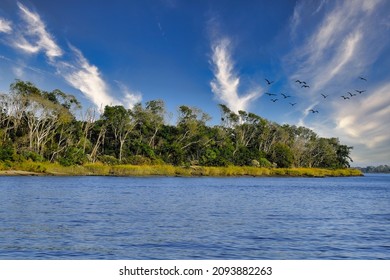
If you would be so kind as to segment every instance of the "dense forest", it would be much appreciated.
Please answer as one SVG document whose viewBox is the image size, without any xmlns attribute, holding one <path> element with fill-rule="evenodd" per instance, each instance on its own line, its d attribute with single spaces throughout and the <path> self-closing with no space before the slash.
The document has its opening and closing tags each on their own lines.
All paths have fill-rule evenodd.
<svg viewBox="0 0 390 280">
<path fill-rule="evenodd" d="M 363 168 L 361 167 L 357 168 L 360 169 L 362 172 L 367 173 L 390 173 L 390 166 L 388 165 L 380 165 L 378 166 L 368 166 Z"/>
<path fill-rule="evenodd" d="M 16 80 L 10 87 L 9 93 L 0 94 L 0 161 L 4 162 L 27 161 L 44 161 L 57 162 L 66 166 L 83 164 L 89 162 L 101 162 L 105 164 L 132 164 L 136 165 L 155 164 L 170 164 L 178 166 L 226 166 L 231 165 L 269 167 L 299 167 L 344 168 L 349 167 L 351 147 L 341 144 L 337 138 L 322 138 L 308 128 L 291 125 L 280 125 L 265 119 L 255 114 L 243 111 L 236 113 L 224 105 L 220 105 L 221 115 L 220 124 L 212 126 L 206 125 L 210 118 L 208 114 L 197 108 L 184 105 L 179 107 L 177 122 L 174 126 L 166 122 L 167 114 L 163 100 L 154 100 L 141 104 L 137 104 L 131 109 L 127 109 L 122 106 L 106 106 L 100 113 L 93 109 L 83 110 L 79 102 L 76 98 L 57 89 L 49 92 L 40 89 L 30 82 Z"/>
</svg>

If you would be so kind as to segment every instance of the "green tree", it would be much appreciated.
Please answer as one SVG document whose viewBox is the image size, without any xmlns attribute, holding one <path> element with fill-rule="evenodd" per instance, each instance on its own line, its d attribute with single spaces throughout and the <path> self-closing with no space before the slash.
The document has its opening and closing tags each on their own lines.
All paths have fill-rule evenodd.
<svg viewBox="0 0 390 280">
<path fill-rule="evenodd" d="M 291 150 L 286 144 L 278 143 L 273 146 L 273 147 L 270 153 L 269 154 L 269 160 L 277 164 L 277 167 L 286 168 L 291 167 L 294 160 L 294 158 L 293 154 Z"/>
<path fill-rule="evenodd" d="M 111 129 L 112 133 L 119 149 L 119 153 L 118 157 L 119 161 L 122 161 L 123 149 L 124 144 L 130 132 L 132 131 L 136 124 L 133 118 L 132 119 L 131 111 L 126 109 L 122 105 L 114 106 L 110 106 L 106 105 L 102 117 L 103 120 L 107 122 L 107 126 Z"/>
</svg>

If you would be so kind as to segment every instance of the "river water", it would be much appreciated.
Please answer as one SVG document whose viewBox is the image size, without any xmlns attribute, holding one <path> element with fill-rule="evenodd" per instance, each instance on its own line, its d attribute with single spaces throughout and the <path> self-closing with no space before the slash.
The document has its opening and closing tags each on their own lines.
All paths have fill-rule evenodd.
<svg viewBox="0 0 390 280">
<path fill-rule="evenodd" d="M 390 259 L 390 176 L 382 174 L 368 175 L 361 177 L 337 178 L 184 178 L 156 177 L 139 178 L 125 177 L 0 177 L 0 259 L 223 259 L 286 259 L 290 260 L 313 259 Z"/>
</svg>

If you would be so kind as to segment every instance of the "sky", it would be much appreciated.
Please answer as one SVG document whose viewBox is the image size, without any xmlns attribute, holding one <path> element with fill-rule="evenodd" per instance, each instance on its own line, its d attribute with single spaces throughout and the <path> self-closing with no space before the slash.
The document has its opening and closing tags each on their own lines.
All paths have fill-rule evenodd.
<svg viewBox="0 0 390 280">
<path fill-rule="evenodd" d="M 201 109 L 212 117 L 210 125 L 220 124 L 221 115 L 218 104 L 224 104 L 236 112 L 242 110 L 254 113 L 273 122 L 307 127 L 313 130 L 321 137 L 337 137 L 344 144 L 354 147 L 352 151 L 353 166 L 390 164 L 390 1 L 384 0 L 284 0 L 264 1 L 246 0 L 234 1 L 212 0 L 183 1 L 175 0 L 60 0 L 56 1 L 38 0 L 1 0 L 0 5 L 0 92 L 7 93 L 11 83 L 18 79 L 31 82 L 43 90 L 51 91 L 57 88 L 78 98 L 84 108 L 102 108 L 106 105 L 121 105 L 131 109 L 136 103 L 159 99 L 165 100 L 169 121 L 174 123 L 179 106 L 186 105 Z"/>
</svg>

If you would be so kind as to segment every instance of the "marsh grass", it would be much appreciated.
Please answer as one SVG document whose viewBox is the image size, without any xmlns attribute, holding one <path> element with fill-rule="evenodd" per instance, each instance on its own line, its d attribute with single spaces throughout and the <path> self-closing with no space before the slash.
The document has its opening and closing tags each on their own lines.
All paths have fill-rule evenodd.
<svg viewBox="0 0 390 280">
<path fill-rule="evenodd" d="M 19 163 L 12 163 L 0 162 L 0 170 L 13 170 L 33 172 L 45 175 L 82 176 L 175 176 L 183 176 L 187 177 L 194 176 L 226 177 L 235 176 L 251 176 L 260 177 L 268 176 L 307 177 L 357 176 L 363 176 L 359 169 L 331 169 L 309 168 L 271 168 L 248 166 L 206 167 L 208 166 L 175 166 L 163 164 L 157 165 L 108 165 L 101 163 L 91 163 L 83 165 L 69 166 L 63 166 L 57 163 L 39 162 L 26 161 Z"/>
</svg>

